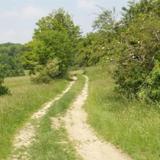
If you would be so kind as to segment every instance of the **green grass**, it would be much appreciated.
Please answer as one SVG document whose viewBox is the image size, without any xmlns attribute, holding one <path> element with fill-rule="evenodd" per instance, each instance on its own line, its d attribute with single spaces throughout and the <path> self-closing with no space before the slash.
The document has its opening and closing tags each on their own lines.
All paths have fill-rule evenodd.
<svg viewBox="0 0 160 160">
<path fill-rule="evenodd" d="M 100 136 L 106 140 L 114 144 L 119 148 L 120 148 L 125 152 L 129 154 L 135 160 L 160 160 L 160 109 L 156 106 L 148 105 L 135 101 L 130 101 L 114 92 L 114 87 L 115 85 L 113 81 L 109 72 L 109 66 L 105 67 L 92 67 L 87 69 L 87 73 L 90 78 L 89 97 L 85 106 L 88 113 L 88 121 L 98 134 Z"/>
<path fill-rule="evenodd" d="M 5 159 L 9 154 L 11 150 L 11 144 L 13 137 L 18 129 L 23 125 L 26 120 L 30 117 L 32 113 L 39 109 L 43 103 L 51 99 L 61 92 L 65 87 L 67 83 L 67 81 L 63 80 L 56 80 L 49 84 L 38 85 L 31 83 L 29 77 L 18 77 L 16 78 L 10 78 L 6 79 L 5 84 L 10 88 L 11 94 L 12 95 L 8 95 L 0 97 L 0 159 Z"/>
<path fill-rule="evenodd" d="M 61 116 L 69 108 L 71 104 L 82 89 L 82 88 L 84 84 L 84 78 L 81 76 L 76 82 L 71 90 L 66 94 L 58 101 L 57 101 L 49 111 L 47 115 L 43 118 L 38 129 L 37 130 L 37 137 L 35 142 L 31 148 L 30 149 L 31 160 L 58 160 L 72 160 L 79 159 L 72 145 L 69 141 L 65 130 L 63 126 L 59 129 L 58 130 L 53 127 L 52 128 L 51 119 L 52 117 Z"/>
</svg>

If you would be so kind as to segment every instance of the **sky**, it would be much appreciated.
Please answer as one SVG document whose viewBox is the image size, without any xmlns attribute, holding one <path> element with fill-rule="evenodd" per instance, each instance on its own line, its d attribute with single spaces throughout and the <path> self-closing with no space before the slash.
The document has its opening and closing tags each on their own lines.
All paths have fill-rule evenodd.
<svg viewBox="0 0 160 160">
<path fill-rule="evenodd" d="M 70 13 L 75 23 L 81 27 L 81 32 L 86 33 L 92 31 L 92 24 L 95 18 L 99 12 L 100 11 L 99 7 L 102 7 L 108 9 L 113 9 L 115 6 L 117 13 L 117 18 L 121 17 L 120 16 L 121 10 L 122 7 L 127 5 L 128 0 L 0 0 L 0 43 L 10 42 L 17 43 L 26 43 L 32 39 L 32 36 L 34 32 L 34 28 L 36 27 L 36 22 L 42 17 L 47 15 L 54 10 L 58 9 L 59 8 L 63 8 Z"/>
</svg>

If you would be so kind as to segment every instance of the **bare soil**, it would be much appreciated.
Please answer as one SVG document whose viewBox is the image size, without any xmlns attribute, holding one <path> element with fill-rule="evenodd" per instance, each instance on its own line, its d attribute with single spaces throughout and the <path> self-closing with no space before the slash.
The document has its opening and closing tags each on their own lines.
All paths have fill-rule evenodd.
<svg viewBox="0 0 160 160">
<path fill-rule="evenodd" d="M 118 149 L 111 144 L 103 141 L 97 137 L 95 133 L 90 127 L 87 123 L 87 115 L 83 107 L 88 95 L 88 78 L 89 77 L 85 76 L 86 81 L 83 89 L 81 93 L 76 99 L 72 105 L 71 109 L 69 110 L 63 119 L 65 127 L 68 133 L 70 139 L 75 145 L 75 147 L 79 155 L 85 160 L 131 160 L 127 155 L 123 153 Z"/>
</svg>

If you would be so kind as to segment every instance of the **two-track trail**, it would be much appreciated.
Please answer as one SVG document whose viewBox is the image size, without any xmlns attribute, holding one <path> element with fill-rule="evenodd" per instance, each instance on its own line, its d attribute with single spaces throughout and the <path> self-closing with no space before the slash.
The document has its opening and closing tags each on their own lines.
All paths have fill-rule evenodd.
<svg viewBox="0 0 160 160">
<path fill-rule="evenodd" d="M 85 77 L 85 84 L 81 92 L 74 101 L 70 108 L 65 115 L 57 118 L 53 118 L 54 120 L 55 121 L 59 119 L 64 122 L 64 126 L 67 132 L 69 138 L 76 150 L 78 155 L 80 155 L 83 160 L 130 160 L 132 159 L 111 144 L 103 141 L 104 140 L 99 139 L 93 129 L 88 125 L 87 120 L 87 115 L 83 107 L 87 99 L 88 95 L 88 90 L 89 80 L 87 76 L 83 76 Z M 19 130 L 19 131 L 15 137 L 13 144 L 14 144 L 14 150 L 10 158 L 10 160 L 28 160 L 30 159 L 30 155 L 28 154 L 27 150 L 32 144 L 36 139 L 35 140 L 36 132 L 36 127 L 38 127 L 38 125 L 43 116 L 46 115 L 48 110 L 53 106 L 54 102 L 55 102 L 61 99 L 71 88 L 75 81 L 72 81 L 64 91 L 59 95 L 51 101 L 45 104 L 38 112 L 34 113 L 28 123 L 25 124 L 23 128 Z M 56 127 L 54 121 L 53 123 L 54 127 Z"/>
<path fill-rule="evenodd" d="M 47 114 L 48 110 L 52 107 L 54 103 L 62 98 L 71 88 L 75 82 L 76 81 L 71 81 L 69 85 L 67 87 L 62 93 L 57 96 L 52 100 L 44 104 L 42 108 L 33 114 L 29 121 L 23 126 L 15 136 L 13 143 L 14 150 L 9 159 L 10 160 L 28 160 L 30 156 L 27 151 L 27 149 L 31 146 L 35 139 L 36 133 L 36 127 L 38 127 L 38 125 L 41 119 Z"/>
<path fill-rule="evenodd" d="M 83 107 L 88 95 L 88 83 L 89 81 L 87 76 L 85 76 L 86 81 L 83 89 L 81 93 L 76 99 L 67 113 L 64 118 L 63 117 L 65 127 L 68 133 L 70 139 L 73 143 L 74 144 L 78 154 L 85 160 L 131 160 L 130 158 L 119 150 L 115 148 L 112 144 L 104 142 L 98 138 L 97 137 L 95 133 L 90 127 L 87 123 L 87 115 Z"/>
</svg>

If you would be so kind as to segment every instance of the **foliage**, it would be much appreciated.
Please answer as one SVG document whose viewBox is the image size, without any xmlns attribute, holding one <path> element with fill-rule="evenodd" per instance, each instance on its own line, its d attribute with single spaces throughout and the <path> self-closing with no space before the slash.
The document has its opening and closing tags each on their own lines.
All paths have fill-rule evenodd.
<svg viewBox="0 0 160 160">
<path fill-rule="evenodd" d="M 2 85 L 0 85 L 0 96 L 5 94 L 9 93 L 9 91 L 7 87 Z"/>
<path fill-rule="evenodd" d="M 23 45 L 19 44 L 7 43 L 3 43 L 5 44 L 0 44 L 0 69 L 1 75 L 2 73 L 4 77 L 15 76 L 19 76 L 24 75 L 24 71 L 23 67 L 21 63 L 20 56 L 22 55 L 23 51 Z"/>
<path fill-rule="evenodd" d="M 104 49 L 103 47 L 104 41 L 103 37 L 102 39 L 99 33 L 92 33 L 88 34 L 85 38 L 82 38 L 79 42 L 78 46 L 78 50 L 77 54 L 75 58 L 77 60 L 75 60 L 77 65 L 81 67 L 82 66 L 88 66 L 96 64 L 104 54 Z"/>
<path fill-rule="evenodd" d="M 136 97 L 144 100 L 151 101 L 160 101 L 160 95 L 159 88 L 160 84 L 157 81 L 159 75 L 158 74 L 160 59 L 159 53 L 160 53 L 160 0 L 142 0 L 136 3 L 133 1 L 129 1 L 128 7 L 123 7 L 123 17 L 120 21 L 115 20 L 115 11 L 102 10 L 95 20 L 93 24 L 93 29 L 96 31 L 91 33 L 81 39 L 78 45 L 78 53 L 76 57 L 76 63 L 80 66 L 89 66 L 94 65 L 98 63 L 105 63 L 109 61 L 113 61 L 116 65 L 116 68 L 113 76 L 117 85 L 116 89 L 124 95 L 131 97 Z"/>
<path fill-rule="evenodd" d="M 112 32 L 113 32 L 114 27 L 115 23 L 115 16 L 114 18 L 115 12 L 115 8 L 113 11 L 104 9 L 102 9 L 101 12 L 96 18 L 94 22 L 92 27 L 94 28 L 92 29 L 99 31 L 107 33 Z"/>
<path fill-rule="evenodd" d="M 4 86 L 3 87 L 4 79 L 4 75 L 2 71 L 3 71 L 1 65 L 0 67 L 0 96 L 5 94 L 8 93 L 8 88 Z"/>
<path fill-rule="evenodd" d="M 7 43 L 3 43 L 5 44 L 0 44 L 0 95 L 5 95 L 3 94 L 9 93 L 9 91 L 7 87 L 3 85 L 4 79 L 6 77 L 16 76 L 20 76 L 24 75 L 24 71 L 20 58 L 23 52 L 23 45 L 19 44 Z"/>
<path fill-rule="evenodd" d="M 1 77 L 0 82 L 0 96 L 5 94 L 9 93 L 9 91 L 7 87 L 3 86 L 3 79 Z"/>
<path fill-rule="evenodd" d="M 49 60 L 48 63 L 47 63 L 45 68 L 43 68 L 43 65 L 37 66 L 38 75 L 33 76 L 32 79 L 34 82 L 41 83 L 48 83 L 53 79 L 56 77 L 58 77 L 61 72 L 60 68 L 61 70 L 60 64 L 61 66 L 61 61 L 57 59 L 52 59 L 54 60 Z"/>
<path fill-rule="evenodd" d="M 142 99 L 150 100 L 155 101 L 159 101 L 160 94 L 159 89 L 159 83 L 157 82 L 158 78 L 159 63 L 160 59 L 159 55 L 160 45 L 160 17 L 156 13 L 155 8 L 152 8 L 153 3 L 157 4 L 158 1 L 146 1 L 148 8 L 151 4 L 151 8 L 145 9 L 144 14 L 140 9 L 144 5 L 144 1 L 142 1 L 137 4 L 132 6 L 127 12 L 123 20 L 126 20 L 126 17 L 132 17 L 131 19 L 127 18 L 127 25 L 126 21 L 122 21 L 123 27 L 120 32 L 120 36 L 119 39 L 124 52 L 120 51 L 119 55 L 119 59 L 117 67 L 115 74 L 115 79 L 118 86 L 118 90 L 123 93 L 131 97 L 138 97 Z M 132 10 L 135 12 L 132 14 Z"/>
<path fill-rule="evenodd" d="M 76 64 L 78 64 L 80 66 L 91 66 L 96 64 L 102 61 L 102 60 L 107 61 L 111 61 L 114 57 L 115 53 L 115 47 L 117 34 L 117 26 L 115 18 L 115 11 L 108 10 L 102 9 L 99 15 L 98 14 L 93 24 L 93 28 L 94 32 L 91 32 L 81 39 L 77 47 L 78 49 L 77 55 L 76 58 Z M 114 48 L 114 52 L 113 50 Z"/>
<path fill-rule="evenodd" d="M 142 88 L 139 92 L 139 94 L 138 92 L 140 98 L 148 101 L 153 100 L 158 102 L 160 98 L 160 63 L 159 61 L 155 61 L 155 62 L 154 66 L 152 70 L 147 77 L 145 83 Z"/>
<path fill-rule="evenodd" d="M 27 51 L 24 57 L 25 57 L 25 61 L 24 65 L 30 69 L 32 73 L 37 73 L 38 71 L 38 76 L 42 76 L 42 77 L 46 74 L 47 77 L 53 78 L 65 75 L 67 71 L 69 66 L 73 65 L 73 59 L 75 52 L 75 47 L 76 43 L 78 40 L 80 35 L 79 31 L 79 27 L 75 25 L 74 24 L 71 18 L 71 16 L 62 9 L 60 9 L 39 20 L 37 24 L 37 27 L 34 34 L 33 39 L 27 46 L 28 48 L 28 53 Z M 38 67 L 41 66 L 42 70 Z"/>
</svg>

